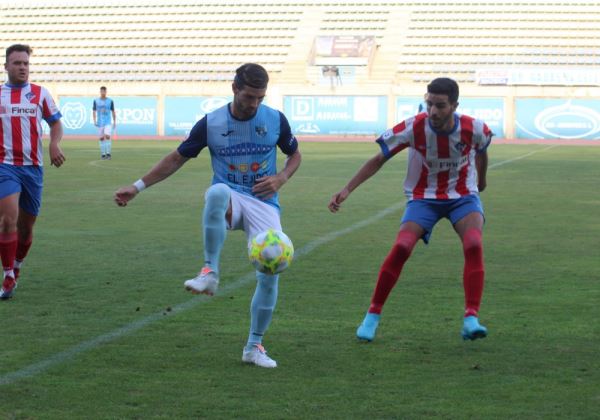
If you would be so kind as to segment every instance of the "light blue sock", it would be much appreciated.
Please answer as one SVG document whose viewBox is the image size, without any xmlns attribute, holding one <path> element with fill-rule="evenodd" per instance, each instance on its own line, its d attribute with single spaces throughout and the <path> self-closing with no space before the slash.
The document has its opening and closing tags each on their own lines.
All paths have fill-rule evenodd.
<svg viewBox="0 0 600 420">
<path fill-rule="evenodd" d="M 105 146 L 104 141 L 99 141 L 99 145 L 101 153 L 101 155 L 105 155 L 106 154 L 105 150 Z"/>
<path fill-rule="evenodd" d="M 106 149 L 106 154 L 111 154 L 112 144 L 112 140 L 110 139 L 104 141 Z"/>
<path fill-rule="evenodd" d="M 226 223 L 225 216 L 230 200 L 230 191 L 229 187 L 221 183 L 210 186 L 205 195 L 205 205 L 203 215 L 204 249 L 205 264 L 209 266 L 218 273 L 219 270 L 219 262 L 221 250 L 226 237 Z"/>
<path fill-rule="evenodd" d="M 279 275 L 268 275 L 257 271 L 257 286 L 251 304 L 251 315 L 250 332 L 245 350 L 250 350 L 256 345 L 261 345 L 263 336 L 270 324 L 277 299 L 278 293 L 278 281 Z"/>
</svg>

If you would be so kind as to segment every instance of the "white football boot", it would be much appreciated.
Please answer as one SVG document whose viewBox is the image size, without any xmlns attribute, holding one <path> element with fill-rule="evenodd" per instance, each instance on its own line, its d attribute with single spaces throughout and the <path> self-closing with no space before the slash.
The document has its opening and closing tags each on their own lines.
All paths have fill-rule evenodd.
<svg viewBox="0 0 600 420">
<path fill-rule="evenodd" d="M 256 345 L 250 350 L 243 349 L 242 362 L 247 363 L 254 364 L 260 367 L 269 368 L 273 368 L 277 367 L 277 362 L 267 356 L 266 351 L 262 345 Z"/>
<path fill-rule="evenodd" d="M 204 267 L 201 271 L 195 278 L 188 280 L 184 282 L 185 289 L 189 291 L 193 294 L 204 294 L 212 296 L 216 293 L 218 287 L 219 281 L 217 273 L 209 267 Z"/>
</svg>

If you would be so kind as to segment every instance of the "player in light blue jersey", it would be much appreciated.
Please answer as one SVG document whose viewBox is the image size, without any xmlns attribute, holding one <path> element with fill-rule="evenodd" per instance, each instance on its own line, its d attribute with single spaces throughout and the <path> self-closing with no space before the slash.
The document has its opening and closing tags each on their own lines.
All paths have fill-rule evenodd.
<svg viewBox="0 0 600 420">
<path fill-rule="evenodd" d="M 113 131 L 116 127 L 116 117 L 113 100 L 107 97 L 107 88 L 103 86 L 100 89 L 100 97 L 94 100 L 93 105 L 93 115 L 94 125 L 98 127 L 99 143 L 102 159 L 111 159 L 112 142 L 111 137 Z"/>
<path fill-rule="evenodd" d="M 204 265 L 198 276 L 184 282 L 185 288 L 193 293 L 212 295 L 216 292 L 219 281 L 219 260 L 227 230 L 244 230 L 248 241 L 258 233 L 270 228 L 281 230 L 278 192 L 300 166 L 301 156 L 296 138 L 292 134 L 288 121 L 282 113 L 262 104 L 267 89 L 268 75 L 265 69 L 258 64 L 248 63 L 238 68 L 232 87 L 234 95 L 233 102 L 208 114 L 195 124 L 189 136 L 177 149 L 166 156 L 144 176 L 132 185 L 120 188 L 115 194 L 115 201 L 120 206 L 124 206 L 142 190 L 165 179 L 177 171 L 189 159 L 197 156 L 206 146 L 210 152 L 213 171 L 212 185 L 206 191 L 203 217 Z M 262 339 L 271 321 L 278 295 L 278 275 L 268 275 L 257 271 L 257 285 L 251 304 L 250 333 L 242 354 L 242 361 L 271 369 L 277 366 L 276 362 L 268 356 L 262 345 Z M 287 156 L 284 168 L 278 172 L 276 166 L 277 148 Z"/>
</svg>

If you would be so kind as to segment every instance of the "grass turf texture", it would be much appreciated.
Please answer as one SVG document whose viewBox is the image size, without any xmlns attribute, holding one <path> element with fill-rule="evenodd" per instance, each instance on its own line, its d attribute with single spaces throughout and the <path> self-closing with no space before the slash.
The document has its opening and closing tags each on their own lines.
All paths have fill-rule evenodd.
<svg viewBox="0 0 600 420">
<path fill-rule="evenodd" d="M 487 219 L 484 236 L 487 276 L 480 321 L 491 331 L 487 339 L 464 343 L 460 336 L 463 297 L 461 276 L 463 259 L 459 241 L 446 220 L 438 223 L 429 246 L 418 244 L 386 306 L 375 342 L 360 344 L 353 335 L 368 306 L 377 271 L 394 238 L 402 211 L 401 183 L 406 167 L 404 155 L 394 158 L 376 176 L 354 192 L 337 216 L 325 209 L 329 199 L 378 147 L 371 144 L 302 144 L 303 165 L 282 191 L 283 227 L 300 252 L 289 270 L 281 276 L 279 302 L 264 345 L 280 367 L 269 371 L 240 363 L 249 323 L 249 304 L 254 287 L 242 232 L 229 233 L 222 257 L 221 292 L 213 298 L 195 298 L 183 291 L 182 281 L 195 275 L 201 266 L 202 244 L 200 223 L 204 192 L 210 181 L 209 159 L 206 151 L 168 180 L 143 192 L 125 209 L 112 203 L 113 190 L 138 178 L 161 157 L 177 146 L 175 142 L 115 141 L 112 161 L 100 161 L 95 142 L 65 141 L 63 145 L 68 161 L 62 169 L 47 167 L 43 207 L 15 299 L 0 303 L 2 330 L 0 342 L 0 419 L 116 418 L 597 418 L 600 407 L 599 316 L 598 267 L 600 147 L 492 146 L 487 190 L 482 194 Z M 326 237 L 350 228 L 394 205 L 397 209 L 365 226 Z M 318 238 L 331 239 L 319 245 Z"/>
</svg>

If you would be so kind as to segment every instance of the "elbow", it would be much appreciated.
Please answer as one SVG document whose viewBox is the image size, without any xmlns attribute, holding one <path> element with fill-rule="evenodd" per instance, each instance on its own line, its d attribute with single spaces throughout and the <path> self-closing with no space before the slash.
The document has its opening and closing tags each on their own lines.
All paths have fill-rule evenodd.
<svg viewBox="0 0 600 420">
<path fill-rule="evenodd" d="M 295 152 L 290 155 L 287 156 L 286 161 L 286 165 L 292 163 L 294 164 L 296 168 L 299 167 L 300 164 L 302 160 L 302 156 L 298 148 Z"/>
</svg>

